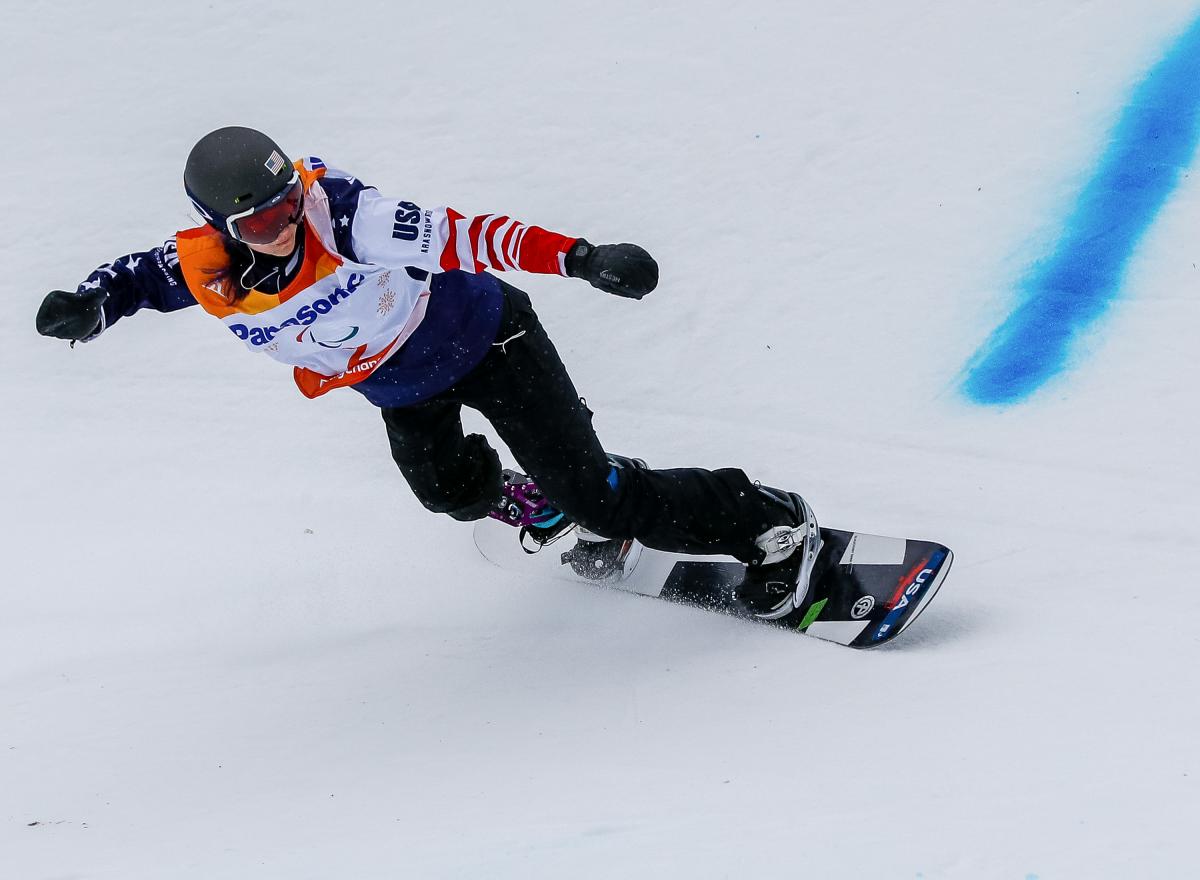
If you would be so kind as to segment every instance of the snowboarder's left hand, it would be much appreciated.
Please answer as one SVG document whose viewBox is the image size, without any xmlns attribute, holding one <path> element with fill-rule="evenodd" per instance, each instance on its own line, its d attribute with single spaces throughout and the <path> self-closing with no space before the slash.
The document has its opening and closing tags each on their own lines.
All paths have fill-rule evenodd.
<svg viewBox="0 0 1200 880">
<path fill-rule="evenodd" d="M 636 245 L 628 243 L 594 246 L 581 237 L 572 246 L 564 259 L 568 276 L 584 279 L 598 289 L 620 296 L 637 299 L 654 290 L 658 282 L 658 265 L 646 250 Z"/>
</svg>

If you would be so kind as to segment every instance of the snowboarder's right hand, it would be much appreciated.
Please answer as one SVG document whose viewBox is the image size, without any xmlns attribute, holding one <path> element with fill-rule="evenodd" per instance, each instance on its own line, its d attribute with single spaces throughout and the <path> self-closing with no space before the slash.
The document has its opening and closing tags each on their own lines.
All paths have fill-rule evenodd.
<svg viewBox="0 0 1200 880">
<path fill-rule="evenodd" d="M 46 295 L 37 313 L 36 324 L 38 333 L 45 336 L 69 340 L 82 340 L 94 335 L 100 328 L 102 316 L 102 304 L 107 297 L 106 291 L 98 290 L 69 292 L 55 289 Z"/>
<path fill-rule="evenodd" d="M 645 295 L 654 290 L 658 283 L 659 271 L 657 263 L 645 249 L 630 243 L 594 246 L 581 237 L 572 245 L 565 258 L 565 267 L 569 276 L 583 279 L 599 289 L 617 295 L 640 300 Z"/>
</svg>

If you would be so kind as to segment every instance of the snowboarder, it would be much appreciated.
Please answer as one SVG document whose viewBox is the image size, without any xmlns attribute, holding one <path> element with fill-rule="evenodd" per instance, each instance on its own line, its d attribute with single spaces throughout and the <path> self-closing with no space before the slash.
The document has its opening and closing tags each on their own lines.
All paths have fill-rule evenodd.
<svg viewBox="0 0 1200 880">
<path fill-rule="evenodd" d="M 644 249 L 632 244 L 597 245 L 494 214 L 467 216 L 446 207 L 423 209 L 412 202 L 394 199 L 311 156 L 291 163 L 276 142 L 254 129 L 227 126 L 207 134 L 193 148 L 184 167 L 184 190 L 206 224 L 179 232 L 160 247 L 122 257 L 93 271 L 74 291 L 51 290 L 36 315 L 39 334 L 89 343 L 122 318 L 145 308 L 168 312 L 200 304 L 248 347 L 292 366 L 296 385 L 309 399 L 348 385 L 381 410 L 393 458 L 419 500 L 429 509 L 466 522 L 490 515 L 520 527 L 542 545 L 573 525 L 614 543 L 635 539 L 648 547 L 672 552 L 731 555 L 749 566 L 740 598 L 752 614 L 769 619 L 784 617 L 802 601 L 822 539 L 813 512 L 801 496 L 755 484 L 740 469 L 649 469 L 642 461 L 607 455 L 593 430 L 592 419 L 524 292 L 488 273 L 514 270 L 579 278 L 608 293 L 639 300 L 657 287 L 658 265 Z M 464 435 L 459 412 L 464 405 L 481 411 L 507 445 L 525 474 L 503 470 L 497 454 L 481 435 Z"/>
</svg>

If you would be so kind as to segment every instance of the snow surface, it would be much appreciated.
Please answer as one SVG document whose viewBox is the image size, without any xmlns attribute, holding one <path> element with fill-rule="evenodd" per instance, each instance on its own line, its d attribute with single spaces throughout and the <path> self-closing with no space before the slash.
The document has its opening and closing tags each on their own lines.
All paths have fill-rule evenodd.
<svg viewBox="0 0 1200 880">
<path fill-rule="evenodd" d="M 960 392 L 963 365 L 1014 304 L 1014 283 L 1049 250 L 1135 85 L 1198 13 L 1184 0 L 773 3 L 235 3 L 151 4 L 115 2 L 0 5 L 4 292 L 0 451 L 0 876 L 5 878 L 788 877 L 843 878 L 1188 877 L 1200 818 L 1197 686 L 1197 410 L 1196 177 L 1185 178 L 1136 252 L 1115 308 L 1077 344 L 1072 369 L 1026 403 L 996 410 L 970 404 Z M 733 465 L 807 495 L 827 525 L 945 541 L 958 560 L 936 603 L 893 647 L 861 653 L 623 594 L 520 580 L 476 556 L 468 527 L 424 513 L 392 466 L 377 413 L 350 390 L 306 402 L 277 363 L 252 357 L 201 311 L 139 315 L 75 351 L 33 334 L 33 312 L 46 289 L 72 287 L 97 265 L 191 225 L 179 180 L 186 151 L 201 134 L 223 124 L 253 124 L 404 199 L 497 211 L 596 241 L 638 241 L 661 261 L 662 287 L 641 304 L 606 296 L 577 282 L 520 276 L 592 408 L 608 448 L 664 465 Z"/>
</svg>

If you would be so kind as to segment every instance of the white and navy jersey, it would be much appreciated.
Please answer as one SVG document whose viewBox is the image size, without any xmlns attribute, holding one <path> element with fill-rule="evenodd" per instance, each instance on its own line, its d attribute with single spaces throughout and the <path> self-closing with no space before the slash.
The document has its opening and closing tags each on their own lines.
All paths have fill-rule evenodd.
<svg viewBox="0 0 1200 880">
<path fill-rule="evenodd" d="M 409 266 L 436 273 L 457 270 L 471 272 L 520 270 L 532 273 L 566 275 L 564 257 L 575 239 L 522 223 L 504 214 L 464 215 L 446 205 L 426 210 L 409 201 L 391 199 L 343 172 L 328 168 L 320 183 L 329 197 L 334 231 L 341 252 L 357 261 L 395 266 Z M 305 163 L 323 167 L 317 159 L 305 159 Z"/>
<path fill-rule="evenodd" d="M 359 312 L 397 310 L 395 315 L 354 320 L 354 341 L 341 345 L 343 333 L 332 317 L 303 310 L 304 297 L 320 293 L 320 279 L 271 299 L 252 291 L 257 300 L 251 307 L 214 308 L 212 291 L 181 267 L 177 249 L 186 235 L 192 248 L 199 229 L 182 232 L 157 249 L 125 256 L 94 271 L 80 288 L 107 292 L 100 333 L 123 317 L 145 308 L 168 312 L 200 303 L 223 320 L 248 347 L 294 365 L 300 389 L 310 396 L 349 383 L 379 406 L 402 406 L 433 395 L 456 382 L 484 356 L 498 328 L 502 298 L 498 282 L 485 273 L 515 270 L 565 275 L 564 257 L 575 239 L 495 214 L 468 216 L 447 207 L 423 209 L 411 201 L 387 198 L 352 176 L 311 157 L 295 163 L 307 181 L 313 182 L 314 206 L 306 206 L 306 226 L 317 231 L 336 267 L 326 270 L 351 278 L 370 276 L 371 295 L 380 299 L 368 309 L 357 296 L 353 306 Z M 356 288 L 329 278 L 333 304 L 349 303 Z M 293 335 L 284 332 L 289 325 L 306 332 Z"/>
</svg>

